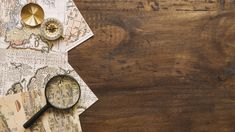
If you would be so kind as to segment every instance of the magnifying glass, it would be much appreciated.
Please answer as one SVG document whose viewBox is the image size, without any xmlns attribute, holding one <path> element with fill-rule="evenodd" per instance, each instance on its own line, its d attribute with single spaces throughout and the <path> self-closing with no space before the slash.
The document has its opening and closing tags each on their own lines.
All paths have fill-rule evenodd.
<svg viewBox="0 0 235 132">
<path fill-rule="evenodd" d="M 62 110 L 66 110 L 71 108 L 75 105 L 76 105 L 80 98 L 81 93 L 80 86 L 76 80 L 72 77 L 67 75 L 59 75 L 50 79 L 47 83 L 45 89 L 46 105 L 33 116 L 23 125 L 24 128 L 28 128 L 32 126 L 35 121 L 49 108 L 54 108 Z"/>
</svg>

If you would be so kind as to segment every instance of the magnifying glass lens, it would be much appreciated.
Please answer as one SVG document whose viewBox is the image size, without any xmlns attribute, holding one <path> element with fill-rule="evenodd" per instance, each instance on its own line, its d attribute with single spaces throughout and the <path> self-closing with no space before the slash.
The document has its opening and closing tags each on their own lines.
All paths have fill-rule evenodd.
<svg viewBox="0 0 235 132">
<path fill-rule="evenodd" d="M 69 76 L 57 76 L 53 78 L 47 83 L 45 94 L 48 102 L 49 103 L 54 107 L 60 109 L 65 109 L 70 108 L 76 104 L 79 99 L 80 95 L 80 87 L 76 80 L 73 78 Z"/>
</svg>

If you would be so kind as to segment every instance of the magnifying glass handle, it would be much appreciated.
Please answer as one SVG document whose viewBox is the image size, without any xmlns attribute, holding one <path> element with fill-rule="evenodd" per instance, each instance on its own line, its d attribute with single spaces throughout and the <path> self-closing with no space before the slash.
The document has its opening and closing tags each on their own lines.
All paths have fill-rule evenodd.
<svg viewBox="0 0 235 132">
<path fill-rule="evenodd" d="M 23 125 L 24 128 L 28 128 L 32 126 L 37 119 L 51 106 L 48 104 L 47 104 L 33 116 Z"/>
</svg>

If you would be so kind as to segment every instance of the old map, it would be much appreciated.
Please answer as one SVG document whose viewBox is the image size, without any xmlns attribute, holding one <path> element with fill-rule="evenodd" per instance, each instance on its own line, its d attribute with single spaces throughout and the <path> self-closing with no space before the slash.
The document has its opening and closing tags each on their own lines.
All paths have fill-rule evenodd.
<svg viewBox="0 0 235 132">
<path fill-rule="evenodd" d="M 44 100 L 44 96 L 41 92 L 35 93 L 34 90 L 44 91 L 45 85 L 50 79 L 56 75 L 67 75 L 71 76 L 76 79 L 80 86 L 81 90 L 81 97 L 78 104 L 75 107 L 76 119 L 77 119 L 79 114 L 83 112 L 94 103 L 97 101 L 97 97 L 93 93 L 86 84 L 67 62 L 68 62 L 67 53 L 62 54 L 60 53 L 43 53 L 35 51 L 27 50 L 12 50 L 0 49 L 0 95 L 8 95 L 7 97 L 2 96 L 0 103 L 0 122 L 1 120 L 0 128 L 9 128 L 9 130 L 14 131 L 15 129 L 19 130 L 23 128 L 20 122 L 19 128 L 15 128 L 15 125 L 9 125 L 15 121 L 24 121 L 32 116 L 32 114 L 42 107 Z M 49 115 L 47 120 L 42 119 L 42 122 L 37 124 L 33 129 L 41 131 L 45 129 L 44 127 L 53 127 L 52 129 L 60 131 L 64 129 L 64 126 L 59 125 L 57 120 L 61 120 L 61 123 L 64 123 L 64 116 L 66 115 L 60 115 L 60 112 L 49 112 L 57 115 Z M 12 100 L 13 104 L 9 103 L 11 96 L 15 96 Z M 18 112 L 24 112 L 26 116 L 21 116 L 23 114 Z M 57 122 L 53 124 L 53 120 Z M 75 122 L 74 126 L 76 126 L 77 122 Z M 48 124 L 43 122 L 48 121 Z M 71 119 L 69 117 L 65 119 Z M 71 128 L 77 128 L 75 127 L 71 127 Z M 59 118 L 62 116 L 63 118 Z M 32 92 L 25 92 L 30 91 Z M 73 120 L 78 121 L 80 120 Z"/>
<path fill-rule="evenodd" d="M 94 35 L 84 19 L 76 6 L 72 0 L 0 0 L 0 42 L 0 48 L 11 49 L 26 49 L 44 52 L 66 52 L 75 47 L 92 36 Z M 55 18 L 59 20 L 63 23 L 64 29 L 63 39 L 53 42 L 48 43 L 48 41 L 44 39 L 40 36 L 39 27 L 35 28 L 31 28 L 24 26 L 21 21 L 20 14 L 21 8 L 26 4 L 31 2 L 36 3 L 42 6 L 46 15 L 45 18 Z"/>
<path fill-rule="evenodd" d="M 35 90 L 30 92 L 25 92 L 18 94 L 1 97 L 0 104 L 0 131 L 3 132 L 58 132 L 66 131 L 73 132 L 82 132 L 81 127 L 79 119 L 79 116 L 76 108 L 66 111 L 61 111 L 53 109 L 52 108 L 47 111 L 31 128 L 27 130 L 23 128 L 23 124 L 42 107 L 45 105 L 45 99 L 43 93 L 42 95 L 43 92 Z M 30 102 L 28 101 L 31 100 Z"/>
<path fill-rule="evenodd" d="M 67 52 L 92 36 L 94 35 L 78 9 L 72 0 L 0 0 L 0 58 L 0 132 L 29 132 L 33 131 L 40 132 L 60 132 L 64 131 L 81 132 L 81 127 L 79 119 L 79 115 L 98 100 L 97 98 L 87 85 L 68 63 L 68 57 Z M 81 96 L 79 101 L 72 110 L 66 111 L 60 111 L 53 109 L 49 109 L 37 122 L 32 128 L 25 130 L 22 125 L 45 104 L 44 88 L 47 82 L 56 75 L 69 75 L 76 79 L 80 86 L 81 90 Z M 45 18 L 57 18 L 63 25 L 64 31 L 62 39 L 50 42 L 41 37 L 40 31 L 40 27 L 31 28 L 24 25 L 21 20 L 20 15 L 21 9 L 26 3 L 38 3 L 44 10 L 45 14 Z"/>
</svg>

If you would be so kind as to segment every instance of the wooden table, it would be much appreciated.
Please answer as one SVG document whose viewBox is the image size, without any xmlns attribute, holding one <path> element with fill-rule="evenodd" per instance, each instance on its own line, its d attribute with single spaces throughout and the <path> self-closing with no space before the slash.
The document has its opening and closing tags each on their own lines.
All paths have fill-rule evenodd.
<svg viewBox="0 0 235 132">
<path fill-rule="evenodd" d="M 191 132 L 235 132 L 235 9 L 235 2 L 232 0 L 76 0 L 76 4 L 94 32 L 95 36 L 81 45 L 74 49 L 69 54 L 71 64 L 92 89 L 100 100 L 81 116 L 82 127 L 84 132 Z"/>
</svg>

